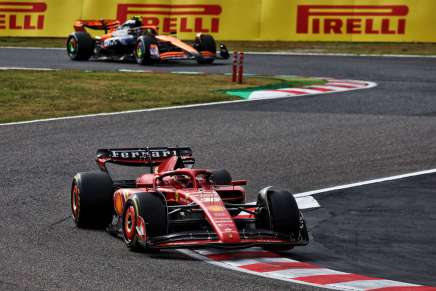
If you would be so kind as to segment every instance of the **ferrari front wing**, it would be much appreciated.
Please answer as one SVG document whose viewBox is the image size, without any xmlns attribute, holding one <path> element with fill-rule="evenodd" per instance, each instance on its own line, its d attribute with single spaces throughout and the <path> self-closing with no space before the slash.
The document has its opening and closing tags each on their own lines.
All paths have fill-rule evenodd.
<svg viewBox="0 0 436 291">
<path fill-rule="evenodd" d="M 256 246 L 269 246 L 273 245 L 278 246 L 300 246 L 307 245 L 309 241 L 308 236 L 302 235 L 296 239 L 291 238 L 285 235 L 269 231 L 264 230 L 262 231 L 254 231 L 250 232 L 246 231 L 240 232 L 240 241 L 236 243 L 231 243 L 231 244 L 222 242 L 215 233 L 207 231 L 184 232 L 171 234 L 150 239 L 147 243 L 147 247 L 160 249 L 167 248 L 193 248 L 210 247 L 233 248 L 242 248 Z"/>
</svg>

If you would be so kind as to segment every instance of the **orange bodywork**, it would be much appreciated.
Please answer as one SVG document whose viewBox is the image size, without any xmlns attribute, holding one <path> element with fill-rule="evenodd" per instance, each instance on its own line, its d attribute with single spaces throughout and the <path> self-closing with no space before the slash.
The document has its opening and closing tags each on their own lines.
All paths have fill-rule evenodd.
<svg viewBox="0 0 436 291">
<path fill-rule="evenodd" d="M 97 30 L 102 30 L 111 31 L 109 32 L 115 31 L 117 27 L 121 24 L 120 21 L 116 20 L 79 20 L 74 23 L 74 27 L 75 31 L 83 31 L 86 29 L 84 28 L 89 28 Z"/>
<path fill-rule="evenodd" d="M 193 46 L 187 44 L 173 36 L 167 35 L 158 35 L 156 26 L 146 25 L 130 29 L 135 32 L 137 36 L 148 33 L 152 35 L 160 42 L 169 43 L 181 50 L 159 52 L 159 58 L 162 60 L 175 60 L 199 58 L 216 58 L 216 53 L 205 51 L 198 52 Z M 75 31 L 86 31 L 87 28 L 95 30 L 103 30 L 105 33 L 95 38 L 98 40 L 104 41 L 113 37 L 116 37 L 122 23 L 117 20 L 104 19 L 98 20 L 85 20 L 81 19 L 76 21 L 74 24 Z M 123 26 L 121 30 L 125 30 Z"/>
<path fill-rule="evenodd" d="M 165 35 L 159 35 L 155 37 L 157 38 L 155 39 L 161 40 L 159 41 L 169 42 L 178 47 L 194 55 L 198 54 L 197 50 L 195 50 L 192 46 L 188 45 L 174 37 Z"/>
<path fill-rule="evenodd" d="M 186 58 L 186 53 L 184 52 L 165 52 L 160 54 L 160 58 L 163 60 L 167 60 L 171 59 L 173 60 L 179 58 L 181 59 Z"/>
<path fill-rule="evenodd" d="M 207 51 L 201 51 L 200 53 L 202 57 L 207 58 L 215 57 L 216 55 L 217 54 Z"/>
</svg>

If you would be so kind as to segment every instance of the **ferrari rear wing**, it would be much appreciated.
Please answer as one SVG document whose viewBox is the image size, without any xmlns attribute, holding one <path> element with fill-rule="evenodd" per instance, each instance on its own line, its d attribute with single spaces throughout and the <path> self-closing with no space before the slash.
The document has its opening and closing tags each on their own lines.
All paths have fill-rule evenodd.
<svg viewBox="0 0 436 291">
<path fill-rule="evenodd" d="M 151 167 L 159 165 L 170 157 L 179 156 L 184 165 L 189 164 L 194 164 L 195 161 L 192 156 L 192 149 L 189 147 L 148 147 L 146 148 L 128 148 L 106 149 L 101 149 L 97 150 L 97 157 L 96 161 L 100 169 L 106 172 L 107 170 L 105 164 L 109 162 L 115 164 L 131 166 L 144 166 Z"/>
</svg>

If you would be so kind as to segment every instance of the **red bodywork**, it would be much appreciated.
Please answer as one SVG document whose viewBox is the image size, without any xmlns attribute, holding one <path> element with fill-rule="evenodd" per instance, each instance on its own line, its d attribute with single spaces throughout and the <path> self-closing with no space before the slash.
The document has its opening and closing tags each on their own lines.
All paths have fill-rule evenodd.
<svg viewBox="0 0 436 291">
<path fill-rule="evenodd" d="M 238 228 L 237 224 L 254 223 L 255 217 L 255 205 L 245 204 L 245 189 L 241 186 L 246 185 L 246 180 L 234 180 L 228 185 L 216 185 L 209 179 L 211 171 L 204 169 L 193 169 L 185 167 L 180 167 L 180 162 L 190 163 L 194 160 L 188 152 L 176 154 L 173 149 L 161 151 L 160 156 L 152 158 L 150 152 L 144 155 L 145 150 L 129 150 L 128 155 L 125 150 L 100 150 L 97 159 L 97 163 L 101 170 L 107 171 L 106 164 L 108 162 L 124 165 L 145 165 L 152 166 L 153 173 L 143 174 L 136 179 L 133 186 L 117 188 L 114 192 L 114 211 L 119 221 L 121 221 L 126 201 L 136 193 L 151 192 L 158 192 L 164 195 L 168 208 L 172 209 L 181 206 L 189 207 L 195 205 L 192 212 L 209 224 L 211 231 L 207 237 L 198 238 L 194 235 L 177 237 L 177 232 L 171 233 L 166 237 L 154 241 L 147 237 L 143 220 L 140 216 L 134 225 L 143 225 L 143 233 L 140 237 L 148 247 L 157 248 L 194 247 L 213 245 L 214 246 L 242 247 L 255 245 L 276 244 L 290 244 L 289 239 L 285 239 L 276 235 L 263 235 L 259 232 L 252 236 Z M 186 178 L 182 183 L 173 178 L 182 176 Z M 232 208 L 232 204 L 237 206 Z"/>
</svg>

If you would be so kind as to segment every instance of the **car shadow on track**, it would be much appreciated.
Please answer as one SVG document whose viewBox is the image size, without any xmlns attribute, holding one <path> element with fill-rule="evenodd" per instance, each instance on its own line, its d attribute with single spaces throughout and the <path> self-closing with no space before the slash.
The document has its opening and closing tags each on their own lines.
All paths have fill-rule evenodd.
<svg viewBox="0 0 436 291">
<path fill-rule="evenodd" d="M 176 250 L 163 250 L 151 251 L 147 251 L 143 250 L 145 251 L 135 251 L 136 254 L 140 255 L 144 255 L 150 258 L 164 260 L 170 260 L 189 261 L 197 261 L 197 259 L 196 259 Z"/>
</svg>

